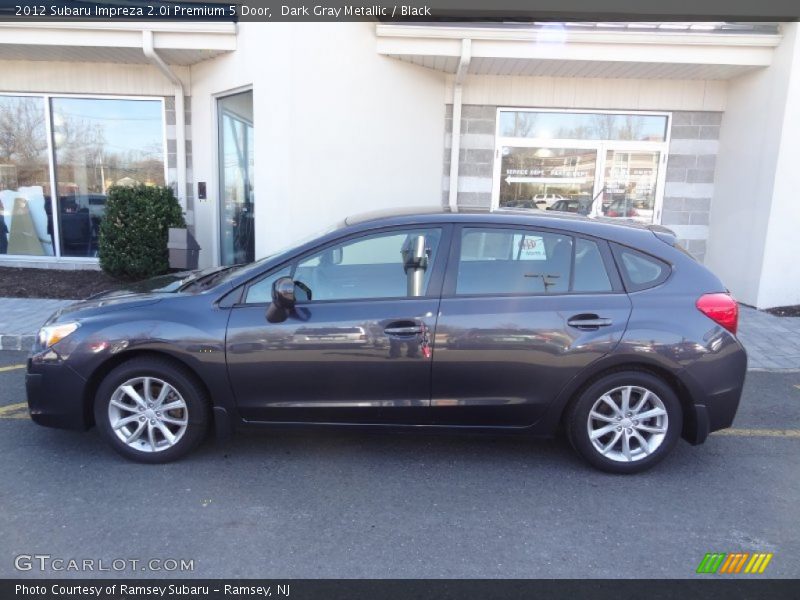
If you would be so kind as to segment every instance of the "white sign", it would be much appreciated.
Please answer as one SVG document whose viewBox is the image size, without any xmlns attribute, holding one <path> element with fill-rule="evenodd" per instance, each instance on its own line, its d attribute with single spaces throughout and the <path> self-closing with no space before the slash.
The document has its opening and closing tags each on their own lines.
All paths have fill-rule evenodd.
<svg viewBox="0 0 800 600">
<path fill-rule="evenodd" d="M 517 249 L 518 260 L 547 260 L 546 251 L 543 238 L 539 236 L 525 235 L 515 235 L 515 246 Z"/>
</svg>

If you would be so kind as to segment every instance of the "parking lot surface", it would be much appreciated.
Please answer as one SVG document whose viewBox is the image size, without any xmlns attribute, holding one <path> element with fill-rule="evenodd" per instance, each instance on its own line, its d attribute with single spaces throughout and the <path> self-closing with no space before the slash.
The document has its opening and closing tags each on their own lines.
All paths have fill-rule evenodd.
<svg viewBox="0 0 800 600">
<path fill-rule="evenodd" d="M 578 460 L 564 440 L 536 441 L 524 437 L 369 433 L 350 431 L 272 431 L 240 433 L 229 442 L 210 441 L 178 464 L 147 466 L 128 462 L 111 451 L 94 430 L 84 433 L 46 429 L 31 422 L 24 407 L 24 353 L 0 351 L 0 503 L 0 577 L 131 577 L 420 578 L 701 577 L 694 572 L 707 552 L 768 552 L 774 555 L 763 577 L 800 577 L 800 373 L 750 372 L 735 428 L 694 448 L 684 442 L 656 469 L 637 476 L 615 476 L 597 472 Z M 45 554 L 53 559 L 102 561 L 109 571 L 17 571 L 15 556 Z M 193 560 L 192 571 L 150 570 L 151 560 Z M 121 572 L 109 567 L 118 558 L 127 562 Z"/>
</svg>

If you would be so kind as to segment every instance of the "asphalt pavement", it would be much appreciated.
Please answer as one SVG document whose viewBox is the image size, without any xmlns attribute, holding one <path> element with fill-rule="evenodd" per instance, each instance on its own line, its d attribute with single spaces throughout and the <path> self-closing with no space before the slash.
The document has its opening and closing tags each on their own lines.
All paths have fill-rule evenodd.
<svg viewBox="0 0 800 600">
<path fill-rule="evenodd" d="M 735 428 L 694 448 L 682 441 L 671 456 L 653 470 L 636 476 L 614 476 L 595 471 L 576 458 L 564 440 L 537 441 L 521 437 L 302 431 L 244 433 L 225 443 L 209 440 L 198 451 L 176 464 L 149 466 L 127 462 L 109 449 L 94 430 L 84 433 L 47 429 L 31 423 L 24 408 L 24 353 L 0 351 L 0 577 L 140 577 L 403 578 L 722 577 L 694 574 L 706 552 L 773 552 L 766 573 L 749 577 L 799 577 L 800 569 L 800 373 L 750 372 Z M 69 559 L 93 561 L 95 571 L 53 570 L 53 564 L 69 570 Z M 37 560 L 16 559 L 20 556 L 48 555 L 46 571 L 39 571 Z M 170 560 L 192 562 L 193 570 L 171 570 Z"/>
</svg>

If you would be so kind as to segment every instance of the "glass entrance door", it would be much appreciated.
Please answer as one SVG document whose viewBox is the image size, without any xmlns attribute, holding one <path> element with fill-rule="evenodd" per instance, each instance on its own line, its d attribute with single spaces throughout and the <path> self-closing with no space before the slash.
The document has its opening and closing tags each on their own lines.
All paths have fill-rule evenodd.
<svg viewBox="0 0 800 600">
<path fill-rule="evenodd" d="M 615 150 L 610 149 L 605 152 L 601 193 L 602 199 L 599 208 L 602 215 L 613 218 L 624 218 L 646 223 L 656 222 L 656 201 L 661 153 L 657 151 Z"/>
<path fill-rule="evenodd" d="M 222 265 L 228 265 L 251 262 L 255 259 L 254 244 L 254 193 L 253 184 L 254 154 L 253 99 L 252 90 L 220 98 L 218 102 L 220 191 L 220 260 Z"/>
</svg>

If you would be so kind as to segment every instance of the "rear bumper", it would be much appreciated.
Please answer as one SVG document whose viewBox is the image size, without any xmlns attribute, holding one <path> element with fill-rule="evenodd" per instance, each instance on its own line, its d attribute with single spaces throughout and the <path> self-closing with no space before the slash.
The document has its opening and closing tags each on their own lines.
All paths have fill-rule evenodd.
<svg viewBox="0 0 800 600">
<path fill-rule="evenodd" d="M 85 407 L 84 396 L 87 382 L 63 361 L 44 362 L 34 357 L 28 361 L 28 371 L 26 375 L 26 393 L 31 419 L 38 424 L 50 427 L 78 430 L 88 429 L 91 425 L 91 419 Z"/>
<path fill-rule="evenodd" d="M 732 339 L 733 343 L 728 344 L 721 356 L 717 356 L 713 361 L 698 361 L 685 369 L 683 380 L 692 402 L 684 421 L 683 438 L 693 444 L 702 444 L 711 432 L 731 427 L 737 412 L 743 390 L 747 366 L 747 354 L 737 339 Z"/>
</svg>

